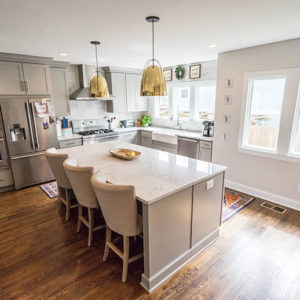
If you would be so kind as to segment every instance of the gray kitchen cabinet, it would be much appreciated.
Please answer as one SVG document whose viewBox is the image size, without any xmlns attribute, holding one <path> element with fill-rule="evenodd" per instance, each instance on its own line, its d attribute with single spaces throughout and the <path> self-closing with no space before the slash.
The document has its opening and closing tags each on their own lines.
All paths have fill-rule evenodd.
<svg viewBox="0 0 300 300">
<path fill-rule="evenodd" d="M 52 99 L 54 104 L 56 117 L 57 116 L 65 116 L 70 114 L 69 98 L 66 77 L 66 69 L 64 68 L 54 67 L 50 67 L 51 78 L 52 84 Z"/>
<path fill-rule="evenodd" d="M 0 95 L 51 95 L 51 82 L 50 75 L 49 66 L 45 64 L 26 63 L 5 61 L 0 61 Z"/>
<path fill-rule="evenodd" d="M 106 73 L 106 77 L 109 90 L 110 94 L 114 97 L 113 101 L 108 101 L 107 108 L 108 112 L 115 112 L 113 113 L 121 112 L 125 112 L 127 111 L 126 102 L 126 83 L 125 74 L 123 73 Z"/>
<path fill-rule="evenodd" d="M 162 142 L 156 141 L 152 141 L 152 148 L 153 148 L 157 150 L 163 151 L 175 154 L 177 154 L 177 145 L 170 144 Z"/>
<path fill-rule="evenodd" d="M 195 245 L 221 225 L 221 210 L 222 206 L 220 202 L 222 201 L 223 189 L 223 173 L 209 179 L 199 183 L 193 186 L 193 194 L 192 227 L 192 232 L 191 247 L 195 246 Z"/>
<path fill-rule="evenodd" d="M 144 97 L 140 96 L 140 87 L 142 76 L 143 75 L 131 74 L 126 74 L 126 92 L 127 110 L 128 112 L 147 111 L 147 97 Z"/>
<path fill-rule="evenodd" d="M 152 148 L 152 132 L 145 131 L 141 131 L 141 145 L 145 147 Z"/>
<path fill-rule="evenodd" d="M 51 83 L 49 66 L 41 64 L 24 63 L 22 64 L 23 68 L 24 78 L 26 83 L 26 87 L 27 95 L 50 95 L 51 93 Z"/>
<path fill-rule="evenodd" d="M 0 169 L 0 188 L 3 188 L 8 186 L 13 185 L 13 181 L 12 177 L 11 170 L 7 168 L 3 168 L 5 169 Z"/>
<path fill-rule="evenodd" d="M 24 82 L 23 72 L 21 63 L 4 61 L 0 61 L 0 95 L 25 95 L 26 93 Z"/>
<path fill-rule="evenodd" d="M 208 141 L 200 140 L 199 156 L 199 160 L 201 160 L 209 162 L 213 161 L 212 160 L 212 142 Z"/>
<path fill-rule="evenodd" d="M 124 142 L 136 144 L 139 144 L 138 138 L 139 134 L 139 132 L 135 130 L 136 131 L 122 132 L 119 134 L 119 139 Z"/>
<path fill-rule="evenodd" d="M 73 147 L 77 146 L 81 146 L 83 143 L 82 138 L 76 138 L 76 139 L 60 140 L 59 143 L 59 147 L 60 149 L 65 148 Z"/>
</svg>

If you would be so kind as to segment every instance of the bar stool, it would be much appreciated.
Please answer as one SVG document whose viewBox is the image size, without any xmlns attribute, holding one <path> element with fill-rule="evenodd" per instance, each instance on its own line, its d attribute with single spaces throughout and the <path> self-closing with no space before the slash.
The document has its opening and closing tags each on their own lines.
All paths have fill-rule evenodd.
<svg viewBox="0 0 300 300">
<path fill-rule="evenodd" d="M 71 204 L 72 192 L 72 187 L 65 172 L 63 165 L 63 162 L 68 158 L 67 154 L 59 154 L 55 148 L 51 148 L 46 151 L 46 155 L 48 162 L 48 163 L 57 182 L 58 190 L 58 200 L 59 200 L 65 205 L 66 209 L 66 215 L 65 217 L 66 221 L 69 221 L 70 213 L 70 209 L 78 206 L 78 204 Z"/>
<path fill-rule="evenodd" d="M 89 231 L 88 236 L 88 246 L 90 247 L 92 244 L 93 236 L 93 232 L 105 228 L 105 224 L 98 226 L 94 226 L 94 210 L 100 207 L 99 205 L 91 183 L 91 178 L 93 174 L 93 168 L 88 166 L 80 167 L 82 166 L 77 166 L 76 160 L 68 159 L 64 161 L 63 165 L 72 187 L 78 202 L 78 215 L 77 232 L 80 232 L 81 223 L 87 226 Z M 83 215 L 83 207 L 86 207 L 88 210 L 88 220 Z"/>
<path fill-rule="evenodd" d="M 106 238 L 105 249 L 103 259 L 105 261 L 107 260 L 110 248 L 123 260 L 122 282 L 127 282 L 128 264 L 143 257 L 143 252 L 133 257 L 129 258 L 129 237 L 135 237 L 142 233 L 142 216 L 138 215 L 135 191 L 134 186 L 124 185 L 117 185 L 105 183 L 102 182 L 101 174 L 100 170 L 92 176 L 92 184 L 102 211 L 106 224 Z M 111 234 L 113 231 L 123 236 L 123 252 L 117 247 L 111 239 Z"/>
</svg>

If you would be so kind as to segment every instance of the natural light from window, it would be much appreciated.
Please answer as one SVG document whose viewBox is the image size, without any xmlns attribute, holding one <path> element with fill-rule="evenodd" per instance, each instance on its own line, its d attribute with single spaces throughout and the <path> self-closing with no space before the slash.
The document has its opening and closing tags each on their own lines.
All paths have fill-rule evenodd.
<svg viewBox="0 0 300 300">
<path fill-rule="evenodd" d="M 291 139 L 291 148 L 290 153 L 298 156 L 299 154 L 300 156 L 300 86 L 299 84 L 298 93 L 297 102 L 295 114 L 295 118 L 293 128 L 293 133 Z"/>
<path fill-rule="evenodd" d="M 179 117 L 179 118 L 188 119 L 190 116 L 190 88 L 181 86 L 182 87 L 175 87 L 174 90 L 174 98 L 175 104 L 177 108 L 177 113 Z"/>
<path fill-rule="evenodd" d="M 160 97 L 159 98 L 159 117 L 168 117 L 169 113 L 169 97 L 167 96 L 162 96 Z"/>
<path fill-rule="evenodd" d="M 200 120 L 214 120 L 215 107 L 216 93 L 216 85 L 214 84 L 212 85 L 207 85 L 199 86 L 196 90 L 195 114 L 195 119 Z"/>
<path fill-rule="evenodd" d="M 246 114 L 243 141 L 243 146 L 254 148 L 257 148 L 268 151 L 276 151 L 277 147 L 281 114 L 286 78 L 284 77 L 274 77 L 272 78 L 251 78 L 248 83 L 248 90 Z"/>
</svg>

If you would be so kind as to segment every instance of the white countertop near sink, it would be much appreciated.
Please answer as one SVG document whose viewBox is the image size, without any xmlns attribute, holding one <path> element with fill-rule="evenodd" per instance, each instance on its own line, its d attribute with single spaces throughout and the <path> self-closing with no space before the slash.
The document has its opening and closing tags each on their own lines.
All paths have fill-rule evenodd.
<svg viewBox="0 0 300 300">
<path fill-rule="evenodd" d="M 177 136 L 202 140 L 213 142 L 213 137 L 206 137 L 201 134 L 203 133 L 198 132 L 182 130 L 172 129 L 173 128 L 160 127 L 150 126 L 148 127 L 140 127 L 120 128 L 115 128 L 114 130 L 119 133 L 126 132 L 134 131 L 138 130 L 143 131 L 147 131 L 159 133 L 168 135 L 172 135 Z"/>
</svg>

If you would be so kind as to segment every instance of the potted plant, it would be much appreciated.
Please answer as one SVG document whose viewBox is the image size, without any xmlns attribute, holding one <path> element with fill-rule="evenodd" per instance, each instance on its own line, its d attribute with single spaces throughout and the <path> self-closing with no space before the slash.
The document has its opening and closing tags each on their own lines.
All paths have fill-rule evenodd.
<svg viewBox="0 0 300 300">
<path fill-rule="evenodd" d="M 151 117 L 149 116 L 144 115 L 141 119 L 142 126 L 145 127 L 150 125 L 151 123 Z"/>
</svg>

